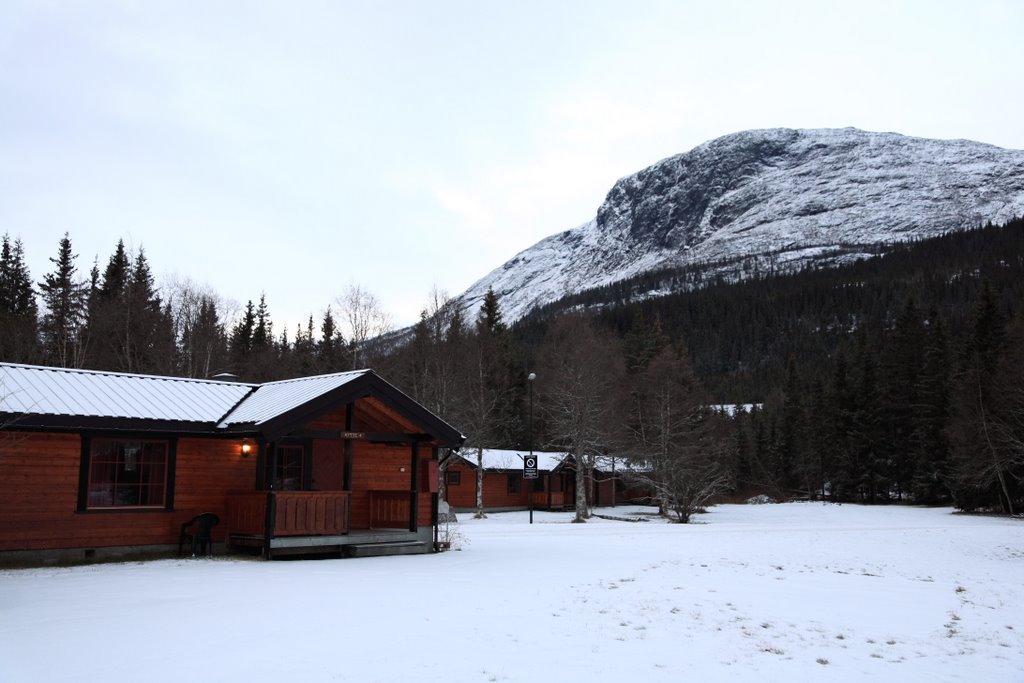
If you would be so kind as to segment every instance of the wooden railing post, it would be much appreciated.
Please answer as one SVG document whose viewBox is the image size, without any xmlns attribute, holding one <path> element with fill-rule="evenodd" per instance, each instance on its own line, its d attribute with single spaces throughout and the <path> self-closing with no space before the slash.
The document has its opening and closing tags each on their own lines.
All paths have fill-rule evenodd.
<svg viewBox="0 0 1024 683">
<path fill-rule="evenodd" d="M 266 514 L 264 528 L 264 534 L 263 557 L 268 560 L 271 559 L 271 542 L 274 536 L 274 529 L 276 518 L 276 501 L 274 491 L 267 491 Z"/>
<path fill-rule="evenodd" d="M 412 461 L 411 466 L 412 474 L 409 521 L 409 531 L 414 532 L 418 530 L 418 501 L 420 478 L 419 443 L 415 441 L 412 445 Z"/>
</svg>

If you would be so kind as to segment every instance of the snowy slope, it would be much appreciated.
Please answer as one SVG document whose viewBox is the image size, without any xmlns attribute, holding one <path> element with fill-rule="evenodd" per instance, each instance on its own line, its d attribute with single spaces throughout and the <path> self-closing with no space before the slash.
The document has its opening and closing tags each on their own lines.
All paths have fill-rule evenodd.
<svg viewBox="0 0 1024 683">
<path fill-rule="evenodd" d="M 751 274 L 753 267 L 786 269 L 814 261 L 833 263 L 862 253 L 855 248 L 928 237 L 1024 215 L 1024 152 L 963 140 L 935 140 L 849 129 L 810 130 L 776 129 L 747 131 L 715 139 L 616 182 L 594 219 L 572 230 L 548 237 L 482 278 L 459 298 L 474 313 L 488 287 L 498 294 L 507 320 L 519 319 L 533 307 L 558 300 L 567 295 L 660 268 L 687 265 L 736 278 Z"/>
</svg>

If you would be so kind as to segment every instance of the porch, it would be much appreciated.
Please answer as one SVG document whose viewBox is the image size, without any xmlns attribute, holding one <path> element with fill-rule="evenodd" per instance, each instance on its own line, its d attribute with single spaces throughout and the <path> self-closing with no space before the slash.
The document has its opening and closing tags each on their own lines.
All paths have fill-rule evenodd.
<svg viewBox="0 0 1024 683">
<path fill-rule="evenodd" d="M 568 494 L 564 491 L 536 491 L 530 493 L 530 504 L 535 509 L 544 509 L 552 511 L 571 509 L 574 505 L 574 497 L 571 492 Z"/>
<path fill-rule="evenodd" d="M 266 559 L 283 554 L 324 554 L 337 552 L 347 556 L 356 556 L 425 553 L 431 549 L 432 528 L 419 529 L 415 515 L 415 492 L 406 490 L 375 490 L 362 494 L 368 498 L 369 526 L 365 528 L 351 528 L 352 491 L 257 491 L 228 493 L 226 503 L 226 539 L 228 547 L 259 549 Z"/>
</svg>

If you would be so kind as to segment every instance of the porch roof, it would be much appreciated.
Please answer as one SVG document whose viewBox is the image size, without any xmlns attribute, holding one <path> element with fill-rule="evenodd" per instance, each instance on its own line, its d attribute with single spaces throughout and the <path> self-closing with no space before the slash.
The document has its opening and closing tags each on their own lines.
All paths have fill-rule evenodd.
<svg viewBox="0 0 1024 683">
<path fill-rule="evenodd" d="M 255 386 L 253 392 L 220 419 L 218 429 L 240 424 L 249 424 L 260 425 L 283 414 L 348 384 L 354 380 L 368 374 L 369 369 L 278 381 Z"/>
</svg>

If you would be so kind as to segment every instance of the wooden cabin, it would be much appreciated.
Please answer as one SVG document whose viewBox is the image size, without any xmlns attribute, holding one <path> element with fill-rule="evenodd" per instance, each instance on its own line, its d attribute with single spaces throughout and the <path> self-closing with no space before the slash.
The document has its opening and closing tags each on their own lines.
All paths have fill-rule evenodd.
<svg viewBox="0 0 1024 683">
<path fill-rule="evenodd" d="M 538 461 L 538 479 L 526 480 L 523 476 L 523 458 L 529 452 L 497 449 L 483 449 L 483 504 L 486 511 L 512 510 L 529 508 L 555 510 L 571 508 L 575 503 L 575 472 L 565 466 L 567 457 L 566 453 L 533 452 Z M 445 493 L 448 504 L 455 512 L 476 510 L 477 462 L 477 451 L 470 448 L 460 452 L 448 461 L 445 468 Z"/>
<path fill-rule="evenodd" d="M 655 497 L 653 491 L 636 480 L 632 475 L 638 466 L 621 457 L 603 455 L 596 457 L 591 479 L 588 483 L 587 497 L 595 507 L 615 506 L 621 504 L 635 504 L 650 505 Z"/>
<path fill-rule="evenodd" d="M 538 460 L 538 479 L 526 480 L 523 476 L 523 458 L 528 451 L 484 449 L 482 454 L 483 462 L 483 506 L 486 511 L 520 510 L 530 507 L 547 510 L 569 510 L 575 507 L 575 459 L 565 453 L 549 452 L 533 452 Z M 587 497 L 593 507 L 614 506 L 618 504 L 649 504 L 652 498 L 651 493 L 633 482 L 629 474 L 632 468 L 623 458 L 599 456 L 585 487 Z M 452 456 L 445 466 L 445 499 L 455 512 L 476 510 L 477 451 L 469 447 Z"/>
<path fill-rule="evenodd" d="M 6 488 L 0 499 L 0 562 L 75 560 L 131 553 L 164 552 L 178 547 L 182 524 L 201 513 L 212 512 L 221 520 L 213 530 L 214 547 L 251 548 L 269 558 L 283 553 L 400 554 L 429 551 L 435 546 L 439 452 L 461 446 L 462 434 L 370 370 L 363 370 L 261 384 L 150 376 L 0 363 L 0 479 Z"/>
</svg>

